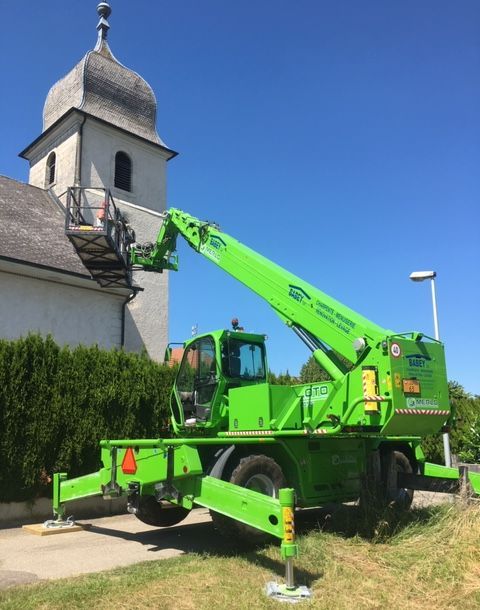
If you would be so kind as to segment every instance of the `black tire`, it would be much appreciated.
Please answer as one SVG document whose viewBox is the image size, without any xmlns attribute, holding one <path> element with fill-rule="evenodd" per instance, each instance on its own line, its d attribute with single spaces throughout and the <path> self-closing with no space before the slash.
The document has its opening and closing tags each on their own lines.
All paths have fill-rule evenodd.
<svg viewBox="0 0 480 610">
<path fill-rule="evenodd" d="M 139 500 L 138 509 L 135 515 L 139 520 L 148 525 L 158 527 L 169 527 L 177 524 L 186 518 L 190 511 L 180 506 L 172 505 L 163 505 L 155 500 L 154 496 L 141 496 Z"/>
<path fill-rule="evenodd" d="M 369 519 L 379 511 L 384 509 L 385 505 L 385 495 L 382 484 L 381 461 L 379 450 L 370 452 L 367 456 L 366 468 L 363 474 L 358 503 L 360 513 L 364 518 Z"/>
<path fill-rule="evenodd" d="M 414 493 L 412 489 L 403 488 L 398 486 L 398 473 L 412 473 L 413 469 L 412 465 L 408 457 L 400 451 L 392 450 L 385 453 L 382 457 L 382 484 L 386 506 L 387 506 L 399 511 L 408 511 L 412 504 Z"/>
<path fill-rule="evenodd" d="M 247 488 L 278 499 L 279 489 L 286 487 L 286 481 L 280 466 L 270 457 L 263 455 L 251 455 L 241 459 L 226 480 L 236 485 Z M 243 546 L 254 546 L 265 543 L 270 537 L 262 531 L 220 514 L 214 511 L 210 511 L 215 528 L 224 536 Z"/>
</svg>

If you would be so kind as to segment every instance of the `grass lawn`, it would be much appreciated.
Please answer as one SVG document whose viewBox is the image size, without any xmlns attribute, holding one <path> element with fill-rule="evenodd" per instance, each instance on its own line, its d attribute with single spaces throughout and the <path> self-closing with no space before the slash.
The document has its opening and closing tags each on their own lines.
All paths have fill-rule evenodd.
<svg viewBox="0 0 480 610">
<path fill-rule="evenodd" d="M 476 504 L 465 507 L 451 504 L 434 508 L 413 510 L 398 524 L 387 518 L 373 525 L 361 523 L 354 507 L 345 507 L 323 516 L 320 524 L 305 519 L 299 541 L 301 554 L 296 563 L 296 584 L 306 584 L 313 590 L 313 600 L 303 603 L 298 607 L 334 610 L 365 608 L 432 609 L 460 608 L 466 610 L 480 608 L 480 506 Z M 276 544 L 254 552 L 219 555 L 190 554 L 172 559 L 147 562 L 133 566 L 81 577 L 39 583 L 11 588 L 0 592 L 0 609 L 68 609 L 73 608 L 144 609 L 198 609 L 213 610 L 278 608 L 280 604 L 265 597 L 263 590 L 269 580 L 283 581 L 283 567 Z"/>
</svg>

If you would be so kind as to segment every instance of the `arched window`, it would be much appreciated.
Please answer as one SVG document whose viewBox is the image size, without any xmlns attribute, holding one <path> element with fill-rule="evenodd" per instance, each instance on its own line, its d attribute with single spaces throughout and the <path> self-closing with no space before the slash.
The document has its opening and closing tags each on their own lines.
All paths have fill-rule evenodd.
<svg viewBox="0 0 480 610">
<path fill-rule="evenodd" d="M 46 186 L 49 187 L 55 183 L 56 171 L 56 156 L 55 152 L 51 152 L 47 159 L 46 168 Z"/>
<path fill-rule="evenodd" d="M 130 157 L 124 152 L 121 151 L 116 153 L 115 160 L 115 165 L 114 186 L 121 189 L 125 191 L 131 191 L 131 186 L 132 164 Z"/>
</svg>

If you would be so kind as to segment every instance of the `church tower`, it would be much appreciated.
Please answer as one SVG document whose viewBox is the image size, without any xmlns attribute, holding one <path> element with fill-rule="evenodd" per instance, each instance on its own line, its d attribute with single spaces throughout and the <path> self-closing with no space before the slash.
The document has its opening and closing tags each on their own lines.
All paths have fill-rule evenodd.
<svg viewBox="0 0 480 610">
<path fill-rule="evenodd" d="M 29 181 L 31 185 L 50 190 L 63 202 L 66 189 L 72 186 L 88 188 L 94 192 L 96 188 L 109 188 L 117 204 L 133 227 L 139 242 L 154 241 L 161 223 L 160 215 L 166 208 L 166 163 L 177 154 L 162 141 L 156 130 L 157 101 L 150 85 L 138 74 L 122 65 L 114 56 L 107 42 L 111 9 L 107 2 L 101 2 L 96 9 L 100 18 L 97 26 L 98 36 L 95 48 L 87 53 L 71 71 L 51 87 L 46 99 L 43 112 L 43 132 L 20 155 L 30 163 Z M 161 360 L 168 338 L 168 276 L 135 271 L 134 282 L 144 289 L 129 303 L 125 323 L 125 349 L 136 351 L 145 348 L 152 358 Z"/>
</svg>

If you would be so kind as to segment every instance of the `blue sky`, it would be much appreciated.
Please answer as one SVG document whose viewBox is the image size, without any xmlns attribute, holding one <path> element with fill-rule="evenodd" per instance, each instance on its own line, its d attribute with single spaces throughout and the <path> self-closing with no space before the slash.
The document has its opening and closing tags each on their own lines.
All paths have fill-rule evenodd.
<svg viewBox="0 0 480 610">
<path fill-rule="evenodd" d="M 480 62 L 480 3 L 476 1 L 402 1 L 245 0 L 239 3 L 216 0 L 141 3 L 112 0 L 109 41 L 118 60 L 141 74 L 152 86 L 158 98 L 158 131 L 169 146 L 181 154 L 168 164 L 168 204 L 218 222 L 222 229 L 380 325 L 401 332 L 415 329 L 434 335 L 429 284 L 414 284 L 407 279 L 412 270 L 436 269 L 440 333 L 446 345 L 449 378 L 459 380 L 469 392 L 480 393 L 479 332 Z M 96 43 L 96 2 L 28 2 L 21 5 L 1 0 L 0 62 L 2 71 L 0 173 L 26 181 L 28 165 L 16 155 L 41 132 L 43 102 L 50 86 L 63 75 Z M 227 326 L 235 315 L 248 330 L 267 333 L 271 370 L 297 372 L 309 353 L 264 302 L 208 262 L 181 247 L 181 272 L 171 276 L 170 340 L 185 340 L 196 323 L 200 332 Z"/>
</svg>

